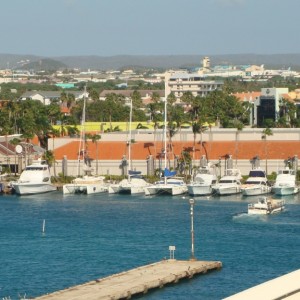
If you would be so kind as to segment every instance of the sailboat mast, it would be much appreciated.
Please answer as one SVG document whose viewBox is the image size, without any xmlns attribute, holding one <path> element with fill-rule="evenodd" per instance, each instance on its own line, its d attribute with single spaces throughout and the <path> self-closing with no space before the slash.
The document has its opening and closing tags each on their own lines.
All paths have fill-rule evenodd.
<svg viewBox="0 0 300 300">
<path fill-rule="evenodd" d="M 81 126 L 80 141 L 79 145 L 78 164 L 78 177 L 80 174 L 80 157 L 82 154 L 82 159 L 84 164 L 85 158 L 85 122 L 86 100 L 86 86 L 84 87 L 83 104 L 83 108 L 81 122 Z"/>
<path fill-rule="evenodd" d="M 132 170 L 131 153 L 131 147 L 132 137 L 131 133 L 132 119 L 132 98 L 130 101 L 130 108 L 129 125 L 129 138 L 128 147 L 129 145 L 128 154 L 128 161 L 129 159 L 128 165 L 128 169 L 127 171 L 128 175 L 128 179 L 130 179 L 129 172 L 129 170 Z"/>
</svg>

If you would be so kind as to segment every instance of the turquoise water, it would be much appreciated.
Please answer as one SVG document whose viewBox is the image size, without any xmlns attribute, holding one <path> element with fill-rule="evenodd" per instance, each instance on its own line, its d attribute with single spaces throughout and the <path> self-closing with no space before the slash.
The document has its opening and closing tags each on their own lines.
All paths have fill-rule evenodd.
<svg viewBox="0 0 300 300">
<path fill-rule="evenodd" d="M 169 256 L 169 245 L 176 245 L 175 259 L 190 259 L 190 206 L 188 202 L 189 197 L 156 197 L 113 195 L 106 194 L 86 196 L 82 195 L 64 196 L 58 192 L 48 194 L 31 196 L 0 196 L 0 299 L 7 297 L 18 299 L 19 295 L 33 297 L 160 260 Z M 270 216 L 249 216 L 239 213 L 247 211 L 247 203 L 256 201 L 257 198 L 243 198 L 236 196 L 201 198 L 195 197 L 196 203 L 194 209 L 195 251 L 196 257 L 201 260 L 220 260 L 224 264 L 222 269 L 146 294 L 143 299 L 220 299 L 260 283 L 300 268 L 300 201 L 297 195 L 286 198 L 286 212 Z M 44 218 L 46 223 L 44 235 L 42 229 Z"/>
</svg>

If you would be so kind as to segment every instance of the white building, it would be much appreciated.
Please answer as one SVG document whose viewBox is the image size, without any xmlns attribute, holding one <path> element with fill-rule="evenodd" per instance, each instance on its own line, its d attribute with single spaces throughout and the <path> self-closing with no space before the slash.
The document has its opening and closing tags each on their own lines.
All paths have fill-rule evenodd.
<svg viewBox="0 0 300 300">
<path fill-rule="evenodd" d="M 166 97 L 172 93 L 175 95 L 178 103 L 185 92 L 191 92 L 195 98 L 197 96 L 204 97 L 209 93 L 216 90 L 221 90 L 223 85 L 223 81 L 205 80 L 204 77 L 196 73 L 191 73 L 180 71 L 168 71 L 165 75 L 165 87 Z"/>
</svg>

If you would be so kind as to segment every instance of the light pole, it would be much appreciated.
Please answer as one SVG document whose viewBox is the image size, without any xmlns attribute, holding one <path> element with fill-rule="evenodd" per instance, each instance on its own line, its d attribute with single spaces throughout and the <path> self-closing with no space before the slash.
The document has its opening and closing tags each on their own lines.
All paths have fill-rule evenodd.
<svg viewBox="0 0 300 300">
<path fill-rule="evenodd" d="M 191 259 L 189 260 L 196 260 L 194 253 L 194 203 L 195 203 L 194 199 L 191 198 L 189 201 L 190 205 L 190 209 L 191 223 Z"/>
</svg>

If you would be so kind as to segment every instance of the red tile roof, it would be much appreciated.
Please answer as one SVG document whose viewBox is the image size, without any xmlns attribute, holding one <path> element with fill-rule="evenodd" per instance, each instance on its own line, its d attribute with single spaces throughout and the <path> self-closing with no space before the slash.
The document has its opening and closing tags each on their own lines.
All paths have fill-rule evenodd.
<svg viewBox="0 0 300 300">
<path fill-rule="evenodd" d="M 240 141 L 237 143 L 234 141 L 215 141 L 213 142 L 205 142 L 202 148 L 199 143 L 196 144 L 195 159 L 199 159 L 207 151 L 208 158 L 216 160 L 221 156 L 228 154 L 231 154 L 235 160 L 236 154 L 238 159 L 250 159 L 257 155 L 263 160 L 266 156 L 266 150 L 268 154 L 268 159 L 280 159 L 280 160 L 297 155 L 300 157 L 300 141 Z M 100 141 L 98 144 L 98 160 L 121 160 L 123 155 L 127 155 L 127 147 L 125 142 L 108 142 Z M 156 149 L 153 142 L 143 142 L 145 141 L 132 144 L 131 158 L 135 160 L 145 160 L 149 154 L 155 156 L 160 153 L 163 146 L 161 142 L 156 142 Z M 65 154 L 69 160 L 76 160 L 78 155 L 79 143 L 78 141 L 74 141 L 66 145 L 55 150 L 55 156 L 57 160 L 61 160 Z M 188 142 L 172 142 L 174 154 L 180 156 L 182 151 L 185 150 L 189 151 L 192 157 L 193 141 Z M 89 141 L 87 143 L 87 150 L 90 157 L 96 159 L 96 144 Z"/>
</svg>

